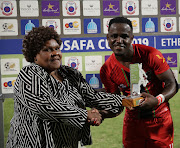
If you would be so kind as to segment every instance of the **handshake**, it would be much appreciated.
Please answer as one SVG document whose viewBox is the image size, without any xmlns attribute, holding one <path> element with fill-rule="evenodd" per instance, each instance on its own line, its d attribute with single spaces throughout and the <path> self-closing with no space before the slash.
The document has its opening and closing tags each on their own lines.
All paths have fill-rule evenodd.
<svg viewBox="0 0 180 148">
<path fill-rule="evenodd" d="M 102 114 L 96 109 L 94 108 L 90 110 L 87 110 L 88 114 L 87 115 L 87 121 L 90 125 L 94 126 L 98 126 L 102 123 L 103 119 L 103 118 Z"/>
</svg>

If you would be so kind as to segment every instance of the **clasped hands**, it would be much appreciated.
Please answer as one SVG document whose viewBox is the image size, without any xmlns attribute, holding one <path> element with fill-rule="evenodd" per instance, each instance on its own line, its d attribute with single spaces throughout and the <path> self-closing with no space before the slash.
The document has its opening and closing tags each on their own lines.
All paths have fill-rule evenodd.
<svg viewBox="0 0 180 148">
<path fill-rule="evenodd" d="M 87 121 L 90 125 L 94 126 L 98 126 L 102 123 L 103 117 L 102 116 L 97 109 L 94 108 L 90 110 L 87 110 L 88 114 L 87 115 Z"/>
</svg>

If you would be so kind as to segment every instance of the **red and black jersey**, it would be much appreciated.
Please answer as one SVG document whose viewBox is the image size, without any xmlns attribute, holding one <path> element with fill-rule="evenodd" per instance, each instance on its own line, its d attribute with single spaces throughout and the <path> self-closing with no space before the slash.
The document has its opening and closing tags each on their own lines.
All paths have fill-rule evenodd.
<svg viewBox="0 0 180 148">
<path fill-rule="evenodd" d="M 138 44 L 133 44 L 134 53 L 132 61 L 132 65 L 134 63 L 142 63 L 142 67 L 148 77 L 149 78 L 147 78 L 149 82 L 144 90 L 145 91 L 155 96 L 162 92 L 163 87 L 163 83 L 155 76 L 168 70 L 169 66 L 162 55 L 161 52 L 156 49 L 152 47 Z M 105 87 L 107 92 L 112 92 L 110 93 L 116 92 L 120 89 L 121 93 L 122 91 L 124 95 L 129 95 L 130 93 L 130 76 L 129 72 L 130 72 L 129 68 L 126 67 L 121 64 L 115 57 L 114 53 L 113 53 L 104 64 L 101 68 L 100 73 L 101 80 Z"/>
<path fill-rule="evenodd" d="M 134 56 L 133 54 L 132 64 L 135 63 L 142 63 L 142 67 L 148 77 L 147 78 L 149 82 L 148 83 L 145 87 L 141 88 L 141 92 L 146 92 L 151 94 L 155 96 L 162 93 L 163 87 L 164 84 L 158 79 L 156 75 L 158 75 L 168 70 L 169 69 L 169 65 L 167 63 L 165 59 L 162 55 L 160 51 L 152 47 L 138 44 L 133 44 Z M 126 96 L 130 94 L 130 69 L 124 66 L 118 61 L 117 60 L 114 53 L 113 53 L 104 64 L 101 68 L 100 73 L 101 80 L 104 85 L 107 92 L 114 93 L 121 92 Z M 163 103 L 159 109 L 162 108 L 165 104 L 168 105 L 167 101 L 166 103 Z"/>
</svg>

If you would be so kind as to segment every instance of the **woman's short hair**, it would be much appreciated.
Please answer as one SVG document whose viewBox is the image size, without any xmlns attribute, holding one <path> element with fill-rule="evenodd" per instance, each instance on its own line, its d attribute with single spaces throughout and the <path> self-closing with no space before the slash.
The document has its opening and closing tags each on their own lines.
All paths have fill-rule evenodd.
<svg viewBox="0 0 180 148">
<path fill-rule="evenodd" d="M 34 28 L 24 37 L 23 42 L 23 47 L 22 51 L 25 58 L 28 62 L 34 62 L 34 57 L 36 57 L 36 56 L 44 46 L 46 42 L 47 41 L 52 39 L 56 40 L 59 45 L 61 45 L 62 41 L 61 42 L 60 36 L 53 28 L 41 26 L 42 27 L 36 27 Z"/>
</svg>

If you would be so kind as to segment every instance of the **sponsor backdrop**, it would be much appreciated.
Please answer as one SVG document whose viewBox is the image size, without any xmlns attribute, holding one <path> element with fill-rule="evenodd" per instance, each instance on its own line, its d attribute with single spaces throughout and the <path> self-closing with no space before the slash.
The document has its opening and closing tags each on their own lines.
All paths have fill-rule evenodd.
<svg viewBox="0 0 180 148">
<path fill-rule="evenodd" d="M 81 71 L 84 77 L 91 86 L 95 88 L 103 88 L 102 84 L 100 80 L 99 71 L 102 65 L 112 53 L 108 45 L 106 38 L 108 23 L 111 18 L 118 16 L 124 16 L 132 20 L 133 30 L 135 37 L 133 42 L 154 47 L 161 51 L 169 65 L 172 69 L 177 80 L 179 76 L 180 46 L 180 0 L 155 0 L 151 1 L 147 0 L 0 0 L 0 32 L 1 78 L 1 87 L 4 94 L 12 93 L 12 89 L 18 73 L 23 66 L 29 64 L 23 57 L 21 49 L 22 49 L 22 39 L 33 27 L 44 26 L 52 27 L 60 34 L 63 41 L 61 48 L 63 55 L 62 63 L 72 67 Z"/>
</svg>

